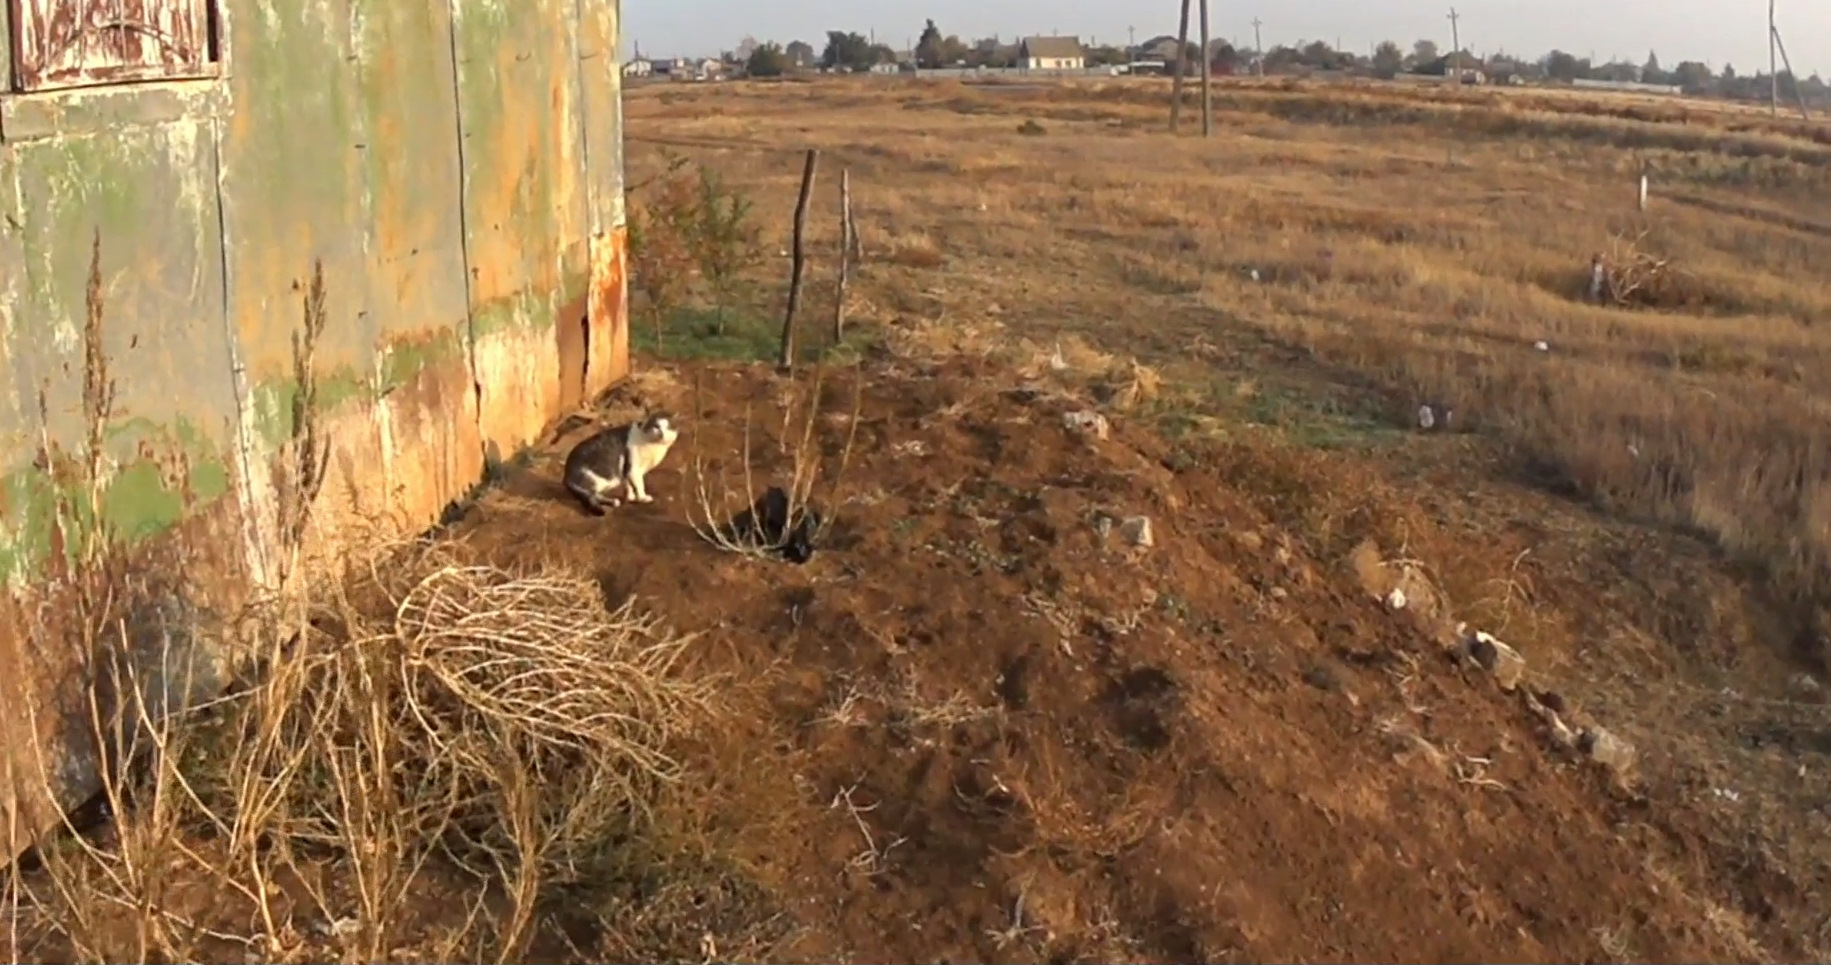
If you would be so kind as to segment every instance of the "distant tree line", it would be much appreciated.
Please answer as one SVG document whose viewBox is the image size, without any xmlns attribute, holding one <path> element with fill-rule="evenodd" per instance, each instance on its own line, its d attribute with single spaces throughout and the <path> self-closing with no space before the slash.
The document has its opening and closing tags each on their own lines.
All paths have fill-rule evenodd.
<svg viewBox="0 0 1831 965">
<path fill-rule="evenodd" d="M 1345 70 L 1389 79 L 1404 74 L 1447 76 L 1457 64 L 1503 82 L 1515 77 L 1537 81 L 1606 80 L 1677 86 L 1687 94 L 1745 100 L 1766 100 L 1771 86 L 1767 74 L 1739 74 L 1731 64 L 1718 69 L 1690 60 L 1666 69 L 1654 51 L 1641 63 L 1615 61 L 1599 64 L 1559 49 L 1530 60 L 1503 53 L 1443 52 L 1432 39 L 1419 39 L 1407 50 L 1391 40 L 1378 43 L 1367 55 L 1336 49 L 1322 41 L 1278 45 L 1264 51 L 1262 58 L 1220 39 L 1209 47 L 1211 63 L 1224 74 L 1262 69 L 1266 75 Z M 900 56 L 894 48 L 853 31 L 829 30 L 820 49 L 800 39 L 784 44 L 747 39 L 723 58 L 753 76 L 769 77 L 807 70 L 866 72 L 879 65 L 906 62 L 917 68 L 1007 68 L 1016 66 L 1017 43 L 994 37 L 967 41 L 942 31 L 932 19 L 926 21 L 912 50 Z M 1176 39 L 1162 36 L 1133 48 L 1092 44 L 1084 50 L 1089 67 L 1117 65 L 1140 60 L 1175 60 Z M 1802 81 L 1784 70 L 1777 75 L 1781 96 L 1790 101 L 1801 95 L 1810 104 L 1831 104 L 1831 87 L 1817 73 Z M 1190 42 L 1184 49 L 1184 68 L 1194 71 L 1201 62 L 1199 46 Z"/>
</svg>

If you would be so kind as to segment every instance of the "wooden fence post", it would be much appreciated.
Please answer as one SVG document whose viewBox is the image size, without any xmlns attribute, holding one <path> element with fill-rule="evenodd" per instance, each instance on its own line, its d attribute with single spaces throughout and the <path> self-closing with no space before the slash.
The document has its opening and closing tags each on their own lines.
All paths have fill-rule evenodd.
<svg viewBox="0 0 1831 965">
<path fill-rule="evenodd" d="M 816 172 L 819 150 L 810 148 L 807 152 L 799 195 L 794 217 L 791 278 L 778 358 L 778 369 L 793 373 L 795 357 L 794 326 L 799 305 L 805 262 L 805 224 Z"/>
<path fill-rule="evenodd" d="M 834 311 L 832 339 L 835 346 L 840 343 L 844 335 L 847 290 L 850 277 L 855 239 L 855 229 L 852 218 L 849 179 L 849 168 L 842 168 L 840 180 L 840 257 Z"/>
</svg>

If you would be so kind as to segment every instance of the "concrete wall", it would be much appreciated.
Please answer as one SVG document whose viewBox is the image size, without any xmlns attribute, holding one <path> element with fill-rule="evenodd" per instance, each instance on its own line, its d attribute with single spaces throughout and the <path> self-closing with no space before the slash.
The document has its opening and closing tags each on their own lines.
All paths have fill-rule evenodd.
<svg viewBox="0 0 1831 965">
<path fill-rule="evenodd" d="M 221 0 L 222 67 L 219 78 L 0 96 L 0 758 L 5 827 L 31 829 L 97 786 L 82 709 L 93 686 L 65 562 L 74 535 L 98 517 L 130 545 L 110 582 L 137 646 L 166 639 L 217 681 L 237 634 L 221 623 L 272 582 L 278 454 L 292 431 L 293 340 L 314 259 L 322 259 L 330 320 L 317 358 L 332 452 L 312 546 L 335 557 L 383 535 L 424 529 L 482 477 L 487 459 L 508 459 L 559 416 L 628 372 L 617 0 Z M 116 393 L 99 508 L 66 469 L 86 451 L 84 297 L 93 234 L 99 231 L 106 316 L 101 343 Z M 158 632 L 175 615 L 202 615 L 177 631 Z"/>
</svg>

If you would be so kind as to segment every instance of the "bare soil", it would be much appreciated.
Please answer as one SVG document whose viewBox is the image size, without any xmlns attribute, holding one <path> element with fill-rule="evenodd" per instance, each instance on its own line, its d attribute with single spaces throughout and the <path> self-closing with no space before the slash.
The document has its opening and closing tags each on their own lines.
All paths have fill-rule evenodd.
<svg viewBox="0 0 1831 965">
<path fill-rule="evenodd" d="M 1744 960 L 1811 956 L 1783 924 L 1808 898 L 1799 886 L 1709 842 L 1708 815 L 1649 798 L 1553 746 L 1539 719 L 1433 640 L 1412 613 L 1384 607 L 1347 555 L 1320 555 L 1315 535 L 1281 526 L 1266 487 L 1297 500 L 1338 470 L 1313 453 L 1267 445 L 1171 444 L 1142 419 L 1115 414 L 1110 439 L 1089 439 L 1063 425 L 1078 399 L 1022 391 L 1011 373 L 962 359 L 873 362 L 832 534 L 805 567 L 727 554 L 695 536 L 694 450 L 735 472 L 749 410 L 755 486 L 788 483 L 776 376 L 752 366 L 651 366 L 605 417 L 661 406 L 682 415 L 684 437 L 648 485 L 659 501 L 593 520 L 574 507 L 556 482 L 568 435 L 479 501 L 448 535 L 491 562 L 596 572 L 613 606 L 630 597 L 703 636 L 693 672 L 728 675 L 729 704 L 671 821 L 685 845 L 648 898 L 622 899 L 627 915 L 659 893 L 671 894 L 666 928 L 615 929 L 613 916 L 583 916 L 564 933 L 575 953 L 680 960 L 722 956 L 811 961 Z M 829 473 L 838 459 L 850 385 L 830 373 L 819 437 Z M 1415 505 L 1368 500 L 1353 543 L 1419 521 Z M 1149 516 L 1154 546 L 1128 546 L 1118 519 Z M 1412 552 L 1450 540 L 1414 530 Z"/>
</svg>

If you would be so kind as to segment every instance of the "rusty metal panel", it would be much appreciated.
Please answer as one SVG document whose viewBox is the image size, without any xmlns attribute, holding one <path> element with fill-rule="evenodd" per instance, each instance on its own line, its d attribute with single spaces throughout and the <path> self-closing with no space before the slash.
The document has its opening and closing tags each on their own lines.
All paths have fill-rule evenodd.
<svg viewBox="0 0 1831 965">
<path fill-rule="evenodd" d="M 193 421 L 203 433 L 216 434 L 237 412 L 222 321 L 224 290 L 212 140 L 208 123 L 188 120 L 163 126 L 27 142 L 12 147 L 17 159 L 26 286 L 17 337 L 45 376 L 52 438 L 73 441 L 83 438 L 79 353 L 92 239 L 100 234 L 104 285 L 106 345 L 117 382 L 117 416 L 156 425 Z"/>
<path fill-rule="evenodd" d="M 379 395 L 374 411 L 379 449 L 375 477 L 381 488 L 396 495 L 395 513 L 415 526 L 431 525 L 453 497 L 465 491 L 482 474 L 482 447 L 478 432 L 475 379 L 470 365 L 469 306 L 466 294 L 462 197 L 450 8 L 443 4 L 370 1 L 358 5 L 359 79 L 369 135 L 367 176 L 370 286 L 377 307 Z"/>
<path fill-rule="evenodd" d="M 21 303 L 25 294 L 25 256 L 21 226 L 21 212 L 16 193 L 16 166 L 13 150 L 0 143 L 0 595 L 24 583 L 17 566 L 25 550 L 20 539 L 26 501 L 19 485 L 26 481 L 21 474 L 30 470 L 29 452 L 36 433 L 29 387 L 38 381 L 21 336 Z"/>
<path fill-rule="evenodd" d="M 210 76 L 214 71 L 214 22 L 211 0 L 10 0 L 13 28 L 12 58 L 17 90 L 33 91 L 145 80 Z"/>
<path fill-rule="evenodd" d="M 594 232 L 591 241 L 592 256 L 588 315 L 590 332 L 589 390 L 593 395 L 603 392 L 630 373 L 628 310 L 627 258 L 627 228 L 617 225 L 606 231 Z"/>
<path fill-rule="evenodd" d="M 188 8 L 176 0 L 128 0 L 134 20 L 72 35 L 48 27 L 49 0 L 9 0 L 39 18 L 17 49 L 31 53 L 33 89 L 88 85 L 86 91 L 21 99 L 31 140 L 0 146 L 0 327 L 0 573 L 19 576 L 0 593 L 0 685 L 0 805 L 19 813 L 21 747 L 66 745 L 25 707 L 69 698 L 60 628 L 43 625 L 42 614 L 69 611 L 48 593 L 44 564 L 55 556 L 42 502 L 60 484 L 31 466 L 40 433 L 72 446 L 87 433 L 80 405 L 83 299 L 91 232 L 101 228 L 108 316 L 104 339 L 120 398 L 112 453 L 119 467 L 103 512 L 156 547 L 147 565 L 212 599 L 258 582 L 264 538 L 244 516 L 265 514 L 272 490 L 265 467 L 289 428 L 291 341 L 313 260 L 323 260 L 331 313 L 318 368 L 334 451 L 315 537 L 333 554 L 347 538 L 382 534 L 341 528 L 355 518 L 417 528 L 479 478 L 486 447 L 503 456 L 536 438 L 562 402 L 627 371 L 620 132 L 606 140 L 604 118 L 616 116 L 615 4 L 600 0 L 449 0 L 449 5 L 360 0 L 225 0 L 224 22 L 235 27 L 235 66 L 220 98 L 185 93 L 151 114 L 94 84 L 184 73 L 215 58 L 214 41 L 154 56 L 119 39 L 150 23 L 168 41 Z M 78 751 L 55 763 L 54 804 L 82 791 L 94 760 Z M 97 0 L 71 0 L 71 25 L 98 27 Z M 166 483 L 193 476 L 195 504 Z M 152 456 L 172 442 L 184 457 L 177 466 Z M 76 116 L 134 120 L 68 127 Z M 44 387 L 49 424 L 38 420 L 38 387 Z M 590 303 L 594 332 L 573 320 Z M 604 53 L 587 59 L 587 34 Z"/>
<path fill-rule="evenodd" d="M 131 546 L 189 524 L 206 553 L 163 571 L 181 578 L 192 602 L 208 603 L 239 563 L 241 544 L 194 516 L 197 506 L 225 503 L 233 471 L 226 456 L 237 407 L 223 313 L 224 291 L 212 141 L 208 121 L 186 120 L 162 126 L 37 140 L 12 146 L 18 194 L 19 288 L 5 336 L 31 405 L 21 422 L 39 458 L 5 467 L 8 511 L 0 515 L 9 570 L 22 579 L 28 570 L 58 572 L 55 506 L 77 484 L 34 467 L 54 463 L 40 452 L 40 433 L 65 453 L 81 453 L 90 428 L 82 404 L 91 241 L 100 234 L 104 308 L 99 335 L 115 395 L 99 509 L 113 536 Z M 0 676 L 11 690 L 4 698 L 5 755 L 11 781 L 0 792 L 0 804 L 35 829 L 53 805 L 68 807 L 97 789 L 96 753 L 86 729 L 70 730 L 85 711 L 87 655 L 74 647 L 63 581 L 36 582 L 27 588 L 14 579 L 0 611 Z M 184 643 L 185 659 L 220 668 L 221 652 Z M 35 396 L 43 392 L 45 422 L 40 426 Z"/>
<path fill-rule="evenodd" d="M 587 153 L 590 160 L 590 200 L 593 231 L 602 231 L 624 224 L 624 175 L 622 133 L 621 68 L 618 54 L 620 39 L 620 0 L 580 0 L 580 68 L 586 108 Z"/>
<path fill-rule="evenodd" d="M 244 430 L 254 454 L 248 465 L 246 497 L 258 519 L 270 520 L 275 481 L 267 457 L 291 434 L 291 401 L 298 388 L 292 376 L 292 337 L 300 321 L 304 290 L 316 262 L 323 265 L 328 325 L 316 352 L 324 431 L 329 439 L 327 474 L 308 538 L 307 557 L 339 556 L 346 538 L 378 534 L 375 524 L 391 519 L 395 493 L 377 484 L 382 458 L 381 427 L 372 415 L 382 362 L 377 353 L 379 323 L 370 267 L 371 222 L 369 114 L 357 65 L 362 61 L 362 16 L 375 5 L 369 0 L 228 0 L 226 21 L 232 26 L 235 69 L 228 74 L 233 108 L 222 133 L 221 154 L 226 263 L 231 280 L 228 313 L 247 378 Z M 257 542 L 268 548 L 274 535 L 268 528 Z"/>
<path fill-rule="evenodd" d="M 589 322 L 590 340 L 589 391 L 595 395 L 626 376 L 629 371 L 627 308 L 626 242 L 623 201 L 624 195 L 620 65 L 618 57 L 619 0 L 579 0 L 579 72 L 584 111 L 592 264 Z"/>
<path fill-rule="evenodd" d="M 230 0 L 230 22 L 240 27 L 235 39 L 236 68 L 229 78 L 233 108 L 223 128 L 221 154 L 226 260 L 232 281 L 228 310 L 249 377 L 253 420 L 263 443 L 272 446 L 284 433 L 290 387 L 292 336 L 300 317 L 303 287 L 317 258 L 323 261 L 329 320 L 319 357 L 321 376 L 333 384 L 327 394 L 335 399 L 351 398 L 373 379 L 377 331 L 368 272 L 370 151 L 363 91 L 349 65 L 355 56 L 351 0 Z"/>
<path fill-rule="evenodd" d="M 484 444 L 502 458 L 535 440 L 560 409 L 562 386 L 560 346 L 566 334 L 555 323 L 563 307 L 584 289 L 584 279 L 567 279 L 564 270 L 569 246 L 583 241 L 583 152 L 575 91 L 576 62 L 571 34 L 576 0 L 452 0 L 463 158 L 465 235 L 471 292 L 473 362 L 480 392 L 479 415 Z M 582 368 L 583 357 L 566 360 Z"/>
</svg>

